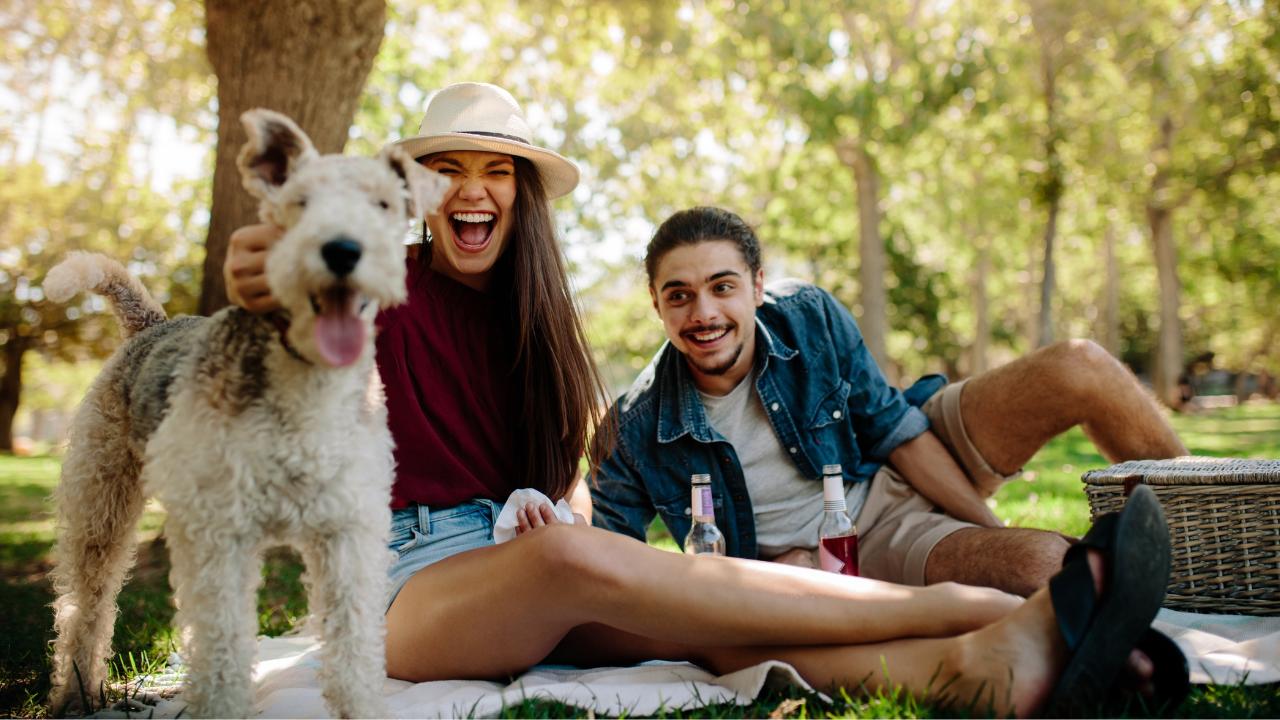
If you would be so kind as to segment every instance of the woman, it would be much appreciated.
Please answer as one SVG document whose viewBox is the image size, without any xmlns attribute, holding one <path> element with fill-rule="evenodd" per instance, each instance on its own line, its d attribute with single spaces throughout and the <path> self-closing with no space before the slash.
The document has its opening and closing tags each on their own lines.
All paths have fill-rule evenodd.
<svg viewBox="0 0 1280 720">
<path fill-rule="evenodd" d="M 502 503 L 516 487 L 536 487 L 554 500 L 569 495 L 588 432 L 596 422 L 600 385 L 568 287 L 548 201 L 574 188 L 578 169 L 557 154 L 534 145 L 517 102 L 493 85 L 465 83 L 447 87 L 431 98 L 419 136 L 398 142 L 424 164 L 454 180 L 437 214 L 426 219 L 428 241 L 410 262 L 408 303 L 381 316 L 376 356 L 386 389 L 397 463 L 391 548 L 397 553 L 387 614 L 387 673 L 405 680 L 502 677 L 547 659 L 587 665 L 659 658 L 692 660 L 723 674 L 773 657 L 791 662 L 813 686 L 879 687 L 891 680 L 922 696 L 946 687 L 934 700 L 971 702 L 1000 713 L 1042 710 L 1060 677 L 1059 695 L 1080 689 L 1071 669 L 1102 661 L 1117 671 L 1150 618 L 1108 619 L 1140 591 L 1129 578 L 1099 597 L 1097 612 L 1084 614 L 1084 630 L 1097 617 L 1117 639 L 1111 648 L 1088 650 L 1092 631 L 1064 643 L 1054 602 L 1092 602 L 1105 577 L 1124 575 L 1114 529 L 1074 554 L 1075 586 L 1022 600 L 996 591 L 949 584 L 912 588 L 747 560 L 676 555 L 584 524 L 560 524 L 547 506 L 520 509 L 521 537 L 494 546 L 492 524 Z M 275 307 L 261 273 L 266 250 L 277 235 L 272 228 L 251 225 L 233 235 L 225 270 L 232 301 L 257 312 Z M 1143 677 L 1151 672 L 1140 656 L 1131 662 Z"/>
</svg>

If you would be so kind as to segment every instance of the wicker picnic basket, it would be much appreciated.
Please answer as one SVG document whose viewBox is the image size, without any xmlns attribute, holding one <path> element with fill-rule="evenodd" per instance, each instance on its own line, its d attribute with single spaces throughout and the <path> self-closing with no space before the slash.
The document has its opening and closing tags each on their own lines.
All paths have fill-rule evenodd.
<svg viewBox="0 0 1280 720">
<path fill-rule="evenodd" d="M 1164 606 L 1194 612 L 1237 613 L 1256 615 L 1280 615 L 1280 460 L 1247 460 L 1190 456 L 1166 460 L 1130 461 L 1086 473 L 1083 478 L 1093 517 L 1120 509 L 1129 492 L 1138 483 L 1150 486 L 1162 504 L 1171 532 L 1173 563 Z"/>
</svg>

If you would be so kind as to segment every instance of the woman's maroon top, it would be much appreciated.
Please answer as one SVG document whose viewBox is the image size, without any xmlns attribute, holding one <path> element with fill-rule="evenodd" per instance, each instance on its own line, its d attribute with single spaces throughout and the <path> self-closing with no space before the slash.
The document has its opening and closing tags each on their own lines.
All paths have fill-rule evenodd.
<svg viewBox="0 0 1280 720">
<path fill-rule="evenodd" d="M 512 427 L 519 404 L 513 402 L 511 337 L 507 331 L 506 308 L 500 308 L 490 295 L 472 289 L 409 258 L 408 263 L 408 298 L 405 304 L 382 312 L 377 319 L 376 360 L 386 390 L 389 428 L 395 444 L 396 475 L 392 491 L 392 508 L 401 508 L 413 503 L 444 508 L 476 497 L 504 501 L 519 484 L 514 472 L 517 454 Z"/>
</svg>

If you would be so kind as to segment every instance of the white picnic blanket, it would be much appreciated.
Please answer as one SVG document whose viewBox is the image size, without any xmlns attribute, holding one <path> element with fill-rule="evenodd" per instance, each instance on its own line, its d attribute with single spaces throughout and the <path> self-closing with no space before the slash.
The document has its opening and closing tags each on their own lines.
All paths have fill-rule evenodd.
<svg viewBox="0 0 1280 720">
<path fill-rule="evenodd" d="M 628 667 L 583 669 L 538 665 L 510 683 L 458 680 L 416 683 L 387 679 L 382 690 L 392 717 L 494 717 L 505 706 L 516 705 L 527 699 L 555 700 L 610 716 L 652 716 L 664 709 L 692 708 L 714 703 L 749 704 L 764 688 L 780 685 L 811 689 L 792 667 L 782 662 L 766 662 L 719 678 L 691 664 L 656 661 Z M 317 682 L 319 644 L 313 636 L 298 636 L 260 640 L 256 707 L 260 718 L 316 718 L 329 716 Z"/>
<path fill-rule="evenodd" d="M 1173 638 L 1188 658 L 1191 682 L 1201 684 L 1259 684 L 1280 682 L 1280 617 L 1202 614 L 1161 609 L 1153 626 Z"/>
<path fill-rule="evenodd" d="M 598 715 L 653 716 L 663 709 L 691 708 L 716 703 L 750 704 L 765 688 L 781 685 L 812 690 L 793 668 L 784 662 L 772 661 L 719 677 L 688 663 L 653 662 L 622 668 L 573 669 L 555 666 L 537 666 L 509 684 L 480 681 L 443 681 L 415 683 L 387 679 L 382 689 L 394 717 L 493 717 L 504 706 L 517 704 L 527 698 L 554 700 L 593 711 Z M 1154 625 L 1177 642 L 1188 658 L 1194 683 L 1253 684 L 1280 682 L 1280 617 L 1198 614 L 1162 609 Z M 257 716 L 265 718 L 294 718 L 329 717 L 317 680 L 319 640 L 305 633 L 259 640 L 255 675 Z M 153 717 L 176 717 L 184 707 L 180 696 L 144 708 Z M 158 679 L 158 685 L 171 684 L 180 671 Z M 101 712 L 96 717 L 125 717 L 118 710 Z"/>
</svg>

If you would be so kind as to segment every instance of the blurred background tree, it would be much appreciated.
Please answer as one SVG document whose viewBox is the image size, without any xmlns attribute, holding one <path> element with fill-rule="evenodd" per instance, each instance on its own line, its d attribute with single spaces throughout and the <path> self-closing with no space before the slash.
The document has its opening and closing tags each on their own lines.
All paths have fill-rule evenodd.
<svg viewBox="0 0 1280 720">
<path fill-rule="evenodd" d="M 332 149 L 370 152 L 389 139 L 414 133 L 429 93 L 449 82 L 480 79 L 506 86 L 522 101 L 540 140 L 581 164 L 584 183 L 556 209 L 595 352 L 615 392 L 626 386 L 662 341 L 639 261 L 654 225 L 674 210 L 697 204 L 726 205 L 757 226 L 770 277 L 797 276 L 827 287 L 858 316 L 870 347 L 900 383 L 936 369 L 958 376 L 981 372 L 1056 338 L 1093 337 L 1128 364 L 1172 407 L 1210 366 L 1235 372 L 1227 392 L 1273 391 L 1280 365 L 1280 183 L 1280 6 L 1273 2 L 1061 0 L 810 2 L 708 0 L 602 3 L 579 0 L 367 0 L 357 5 L 294 0 L 257 4 L 108 0 L 20 0 L 0 8 L 0 252 L 0 447 L 7 448 L 22 385 L 58 383 L 57 359 L 101 357 L 119 336 L 91 298 L 69 308 L 46 304 L 38 286 L 49 266 L 69 249 L 98 249 L 126 259 L 174 313 L 221 305 L 221 246 L 230 230 L 251 217 L 252 204 L 233 182 L 212 186 L 235 145 L 240 105 L 263 104 L 294 113 Z M 24 378 L 22 358 L 33 350 L 42 358 Z M 36 395 L 42 408 L 61 396 L 43 389 Z"/>
</svg>

